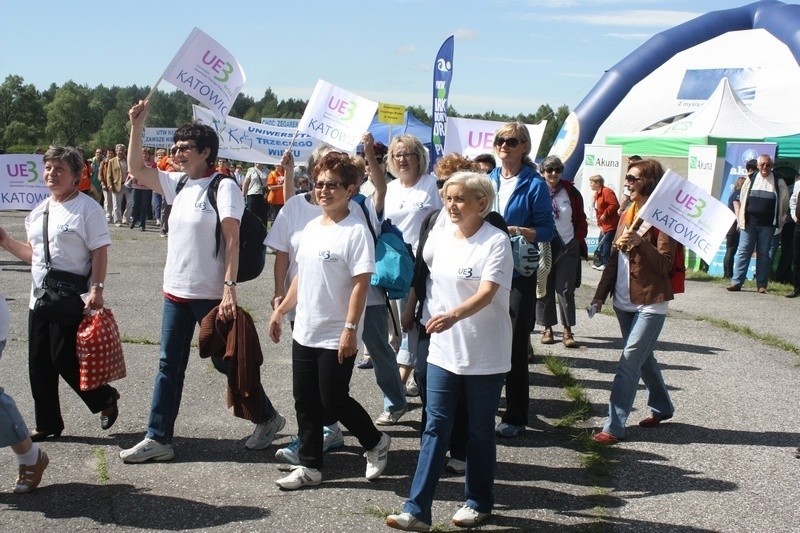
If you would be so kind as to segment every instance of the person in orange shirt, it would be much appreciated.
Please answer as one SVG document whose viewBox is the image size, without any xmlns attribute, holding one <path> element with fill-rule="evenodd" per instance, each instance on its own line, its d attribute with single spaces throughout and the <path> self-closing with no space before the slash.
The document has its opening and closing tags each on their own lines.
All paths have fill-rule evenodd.
<svg viewBox="0 0 800 533">
<path fill-rule="evenodd" d="M 274 170 L 270 172 L 267 182 L 268 195 L 267 199 L 269 206 L 269 220 L 273 222 L 284 204 L 284 200 L 283 187 L 285 179 L 285 172 L 283 166 L 277 165 Z"/>
</svg>

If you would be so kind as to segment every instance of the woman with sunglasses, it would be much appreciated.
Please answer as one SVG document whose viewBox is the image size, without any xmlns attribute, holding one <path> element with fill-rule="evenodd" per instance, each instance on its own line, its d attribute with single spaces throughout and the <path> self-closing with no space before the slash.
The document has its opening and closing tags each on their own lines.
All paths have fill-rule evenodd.
<svg viewBox="0 0 800 533">
<path fill-rule="evenodd" d="M 597 288 L 592 304 L 598 313 L 609 294 L 613 293 L 613 305 L 622 333 L 623 349 L 612 385 L 608 416 L 602 431 L 592 435 L 595 441 L 602 444 L 614 444 L 625 436 L 625 426 L 634 402 L 640 376 L 648 391 L 648 407 L 652 414 L 638 423 L 642 428 L 652 428 L 673 416 L 674 408 L 653 350 L 665 321 L 669 300 L 674 299 L 669 276 L 673 263 L 673 257 L 676 250 L 676 241 L 637 218 L 637 213 L 644 205 L 663 175 L 663 168 L 657 161 L 649 159 L 631 163 L 625 179 L 631 202 L 617 230 L 619 236 L 613 246 L 612 252 Z"/>
<path fill-rule="evenodd" d="M 346 425 L 366 450 L 367 466 L 365 475 L 368 480 L 378 478 L 386 465 L 391 438 L 377 429 L 363 407 L 349 395 L 349 383 L 352 375 L 358 340 L 363 327 L 363 315 L 374 267 L 374 250 L 373 239 L 364 223 L 353 212 L 350 199 L 356 192 L 359 180 L 358 170 L 349 155 L 338 152 L 329 152 L 316 163 L 314 193 L 322 214 L 309 222 L 302 234 L 296 252 L 298 270 L 283 301 L 275 308 L 269 323 L 270 338 L 277 343 L 281 339 L 283 316 L 296 307 L 292 347 L 293 389 L 299 434 L 299 463 L 289 475 L 275 482 L 283 490 L 293 490 L 322 483 L 321 470 L 323 463 L 323 419 L 327 412 Z"/>
<path fill-rule="evenodd" d="M 530 242 L 550 242 L 555 232 L 555 227 L 548 188 L 530 157 L 531 141 L 527 126 L 520 122 L 511 122 L 500 127 L 495 133 L 494 148 L 501 165 L 489 174 L 497 193 L 493 209 L 503 215 L 511 235 L 521 235 Z M 511 352 L 511 368 L 506 377 L 506 410 L 496 428 L 497 435 L 506 438 L 516 437 L 527 425 L 529 406 L 528 348 L 536 307 L 536 275 L 525 276 L 515 271 L 511 288 L 510 307 L 513 329 Z"/>
<path fill-rule="evenodd" d="M 563 252 L 556 258 L 547 277 L 545 297 L 538 299 L 536 313 L 537 323 L 545 328 L 541 338 L 541 344 L 555 344 L 553 326 L 558 322 L 556 310 L 564 329 L 562 341 L 566 348 L 575 348 L 579 346 L 572 333 L 572 328 L 576 323 L 575 298 L 575 290 L 581 266 L 581 258 L 588 259 L 588 251 L 585 239 L 588 232 L 588 226 L 581 194 L 570 181 L 562 179 L 563 164 L 557 156 L 548 156 L 540 163 L 540 169 L 550 192 L 551 202 L 556 229 L 564 244 Z"/>
<path fill-rule="evenodd" d="M 389 172 L 397 178 L 388 184 L 384 205 L 384 216 L 392 221 L 402 233 L 405 242 L 411 245 L 413 253 L 417 253 L 419 234 L 423 221 L 429 213 L 441 209 L 443 205 L 434 177 L 427 173 L 429 162 L 428 151 L 417 137 L 409 134 L 395 136 L 390 143 L 387 158 Z M 407 385 L 407 394 L 417 396 L 418 392 L 415 382 L 408 381 L 415 364 L 415 355 L 409 347 L 409 332 L 403 332 L 400 348 L 396 356 L 402 382 Z M 403 299 L 399 306 L 400 311 L 406 308 L 407 299 Z"/>
</svg>

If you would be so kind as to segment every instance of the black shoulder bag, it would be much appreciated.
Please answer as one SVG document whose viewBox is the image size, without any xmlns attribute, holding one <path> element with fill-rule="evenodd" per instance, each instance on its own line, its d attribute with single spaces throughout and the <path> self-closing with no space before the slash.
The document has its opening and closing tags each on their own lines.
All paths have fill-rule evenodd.
<svg viewBox="0 0 800 533">
<path fill-rule="evenodd" d="M 34 289 L 35 301 L 33 313 L 42 320 L 64 324 L 76 324 L 81 321 L 85 305 L 81 296 L 88 289 L 89 276 L 85 276 L 55 269 L 51 267 L 51 258 L 49 248 L 48 221 L 49 216 L 49 201 L 43 215 L 43 233 L 45 264 L 47 271 L 41 287 Z"/>
</svg>

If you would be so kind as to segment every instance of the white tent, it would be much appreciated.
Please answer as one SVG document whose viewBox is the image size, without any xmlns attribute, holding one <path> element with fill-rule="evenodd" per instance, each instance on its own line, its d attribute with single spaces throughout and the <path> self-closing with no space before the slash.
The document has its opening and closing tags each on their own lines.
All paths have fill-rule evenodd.
<svg viewBox="0 0 800 533">
<path fill-rule="evenodd" d="M 623 146 L 623 153 L 654 157 L 687 157 L 689 145 L 700 145 L 713 144 L 718 146 L 718 153 L 724 154 L 726 142 L 734 140 L 756 140 L 760 141 L 769 136 L 789 135 L 798 132 L 796 124 L 776 123 L 763 118 L 748 108 L 732 89 L 728 77 L 723 77 L 712 94 L 698 110 L 679 120 L 658 128 L 631 133 L 606 135 L 605 140 L 606 144 Z"/>
</svg>

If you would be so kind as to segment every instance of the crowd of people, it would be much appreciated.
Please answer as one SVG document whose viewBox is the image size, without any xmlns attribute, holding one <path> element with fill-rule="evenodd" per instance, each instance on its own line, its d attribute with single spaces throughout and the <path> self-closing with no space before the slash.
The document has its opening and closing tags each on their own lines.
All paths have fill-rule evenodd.
<svg viewBox="0 0 800 533">
<path fill-rule="evenodd" d="M 174 459 L 174 434 L 194 332 L 200 324 L 201 351 L 213 324 L 251 324 L 249 329 L 236 328 L 236 342 L 252 346 L 252 319 L 238 304 L 239 226 L 246 208 L 271 228 L 264 245 L 274 252 L 272 310 L 267 336 L 279 343 L 288 322 L 292 339 L 293 400 L 298 433 L 289 445 L 276 451 L 276 459 L 290 465 L 290 473 L 274 482 L 284 491 L 322 484 L 325 453 L 344 445 L 341 422 L 364 448 L 366 480 L 381 477 L 390 457 L 391 437 L 380 428 L 398 424 L 408 409 L 409 382 L 418 387 L 422 405 L 420 448 L 407 499 L 400 512 L 386 517 L 387 526 L 410 531 L 429 531 L 436 485 L 443 470 L 465 474 L 465 503 L 451 518 L 456 527 L 478 526 L 494 511 L 495 438 L 514 439 L 527 428 L 530 416 L 528 354 L 532 328 L 542 327 L 542 344 L 555 343 L 554 326 L 561 322 L 564 347 L 577 348 L 575 292 L 588 251 L 584 199 L 564 173 L 564 163 L 552 155 L 535 165 L 527 126 L 518 122 L 506 123 L 494 134 L 493 153 L 471 159 L 452 153 L 440 159 L 431 175 L 427 148 L 414 135 L 398 135 L 386 146 L 365 134 L 357 157 L 322 144 L 309 158 L 306 178 L 288 150 L 273 171 L 258 162 L 247 170 L 218 158 L 219 141 L 213 128 L 194 122 L 177 129 L 171 150 L 143 148 L 140 136 L 149 111 L 146 100 L 130 108 L 131 134 L 128 145 L 97 151 L 90 161 L 72 147 L 51 147 L 44 155 L 44 178 L 51 195 L 27 215 L 25 239 L 14 238 L 0 227 L 0 247 L 31 265 L 28 358 L 36 428 L 29 432 L 12 399 L 0 388 L 0 444 L 12 447 L 20 467 L 14 492 L 29 492 L 39 485 L 50 459 L 37 443 L 59 438 L 64 429 L 57 387 L 61 376 L 108 431 L 119 417 L 119 391 L 108 384 L 87 392 L 79 389 L 75 339 L 79 319 L 60 321 L 40 315 L 36 304 L 51 269 L 81 277 L 86 309 L 103 309 L 111 224 L 144 230 L 152 215 L 167 239 L 160 348 L 146 430 L 142 441 L 118 454 L 126 464 Z M 674 409 L 654 352 L 674 292 L 669 278 L 678 248 L 674 239 L 643 222 L 637 215 L 665 172 L 656 160 L 635 158 L 627 165 L 625 210 L 600 175 L 587 177 L 593 194 L 587 199 L 601 233 L 593 265 L 602 275 L 591 305 L 598 312 L 611 295 L 624 346 L 610 392 L 607 421 L 593 440 L 610 446 L 623 438 L 640 378 L 647 386 L 649 415 L 638 424 L 649 429 L 673 417 Z M 768 267 L 764 257 L 789 208 L 796 223 L 800 210 L 797 200 L 771 172 L 772 159 L 762 154 L 752 174 L 741 179 L 730 205 L 737 213 L 738 245 L 729 235 L 731 291 L 739 291 L 752 249 L 758 252 L 756 275 L 759 292 L 766 292 Z M 233 413 L 254 423 L 245 447 L 265 450 L 287 423 L 260 382 L 261 348 L 229 357 L 209 352 L 214 368 L 227 376 Z M 387 218 L 397 227 L 416 258 L 410 293 L 392 308 L 385 291 L 370 283 L 376 264 L 375 245 Z M 375 419 L 348 393 L 357 351 L 362 341 L 383 400 L 383 412 Z M 551 253 L 549 269 L 539 276 L 520 267 L 513 241 L 532 243 Z M 0 297 L 0 356 L 8 333 L 8 311 Z M 196 254 L 197 249 L 217 249 L 217 254 Z M 215 187 L 214 208 L 209 203 L 209 188 Z M 496 422 L 504 388 L 505 408 Z M 800 295 L 800 281 L 791 296 Z"/>
</svg>

